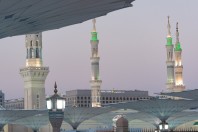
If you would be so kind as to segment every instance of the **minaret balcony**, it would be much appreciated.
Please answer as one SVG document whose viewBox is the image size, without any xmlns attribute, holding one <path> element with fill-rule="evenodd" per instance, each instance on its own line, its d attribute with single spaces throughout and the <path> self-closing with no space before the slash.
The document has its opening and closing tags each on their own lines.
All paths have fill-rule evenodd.
<svg viewBox="0 0 198 132">
<path fill-rule="evenodd" d="M 20 69 L 20 72 L 30 70 L 41 70 L 48 71 L 49 69 L 49 67 L 27 67 Z"/>
</svg>

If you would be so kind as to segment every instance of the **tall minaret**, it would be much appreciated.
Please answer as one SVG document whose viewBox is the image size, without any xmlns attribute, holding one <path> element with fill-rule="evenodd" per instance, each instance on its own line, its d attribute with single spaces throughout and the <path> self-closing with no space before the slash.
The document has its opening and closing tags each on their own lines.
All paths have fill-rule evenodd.
<svg viewBox="0 0 198 132">
<path fill-rule="evenodd" d="M 179 39 L 178 22 L 176 25 L 176 42 L 174 51 L 175 53 L 175 85 L 174 92 L 180 92 L 184 90 L 185 88 L 184 84 L 183 83 L 183 67 L 181 59 L 182 57 L 182 50 Z"/>
<path fill-rule="evenodd" d="M 92 53 L 90 58 L 91 62 L 91 66 L 92 70 L 91 79 L 90 83 L 91 87 L 92 107 L 101 107 L 100 96 L 101 98 L 101 91 L 100 89 L 102 81 L 100 80 L 99 73 L 99 62 L 100 58 L 98 54 L 98 45 L 99 41 L 97 37 L 96 27 L 95 23 L 96 25 L 96 21 L 97 20 L 93 19 L 93 31 L 91 33 L 92 37 L 90 42 L 91 44 L 91 53 Z"/>
<path fill-rule="evenodd" d="M 35 34 L 30 34 L 26 35 L 25 41 L 27 54 L 26 59 L 26 67 L 21 69 L 20 68 L 20 73 L 24 80 L 24 88 L 25 86 L 24 95 L 25 93 L 24 101 L 24 105 L 25 109 L 46 109 L 45 90 L 45 81 L 47 76 L 49 72 L 49 68 L 48 67 L 44 67 L 42 61 L 42 33 L 39 33 Z"/>
<path fill-rule="evenodd" d="M 168 17 L 168 23 L 167 27 L 168 29 L 167 42 L 166 46 L 167 54 L 167 58 L 166 62 L 167 68 L 167 79 L 166 86 L 168 90 L 172 91 L 174 88 L 175 84 L 174 69 L 174 62 L 175 64 L 173 56 L 173 51 L 174 47 L 172 43 L 172 39 L 170 29 L 171 28 L 169 20 L 169 15 Z"/>
</svg>

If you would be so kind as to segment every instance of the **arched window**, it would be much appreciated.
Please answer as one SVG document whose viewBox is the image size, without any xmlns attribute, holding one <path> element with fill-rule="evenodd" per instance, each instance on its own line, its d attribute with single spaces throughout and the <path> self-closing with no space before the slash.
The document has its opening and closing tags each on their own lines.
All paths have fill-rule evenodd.
<svg viewBox="0 0 198 132">
<path fill-rule="evenodd" d="M 33 49 L 31 47 L 29 53 L 29 58 L 32 58 L 32 53 Z"/>
<path fill-rule="evenodd" d="M 31 39 L 30 44 L 31 48 L 33 44 L 33 43 Z"/>
<path fill-rule="evenodd" d="M 36 58 L 39 58 L 39 50 L 40 49 L 36 48 Z"/>
<path fill-rule="evenodd" d="M 28 48 L 27 50 L 27 54 L 26 59 L 28 59 Z"/>
<path fill-rule="evenodd" d="M 38 47 L 38 39 L 36 42 L 36 46 Z"/>
</svg>

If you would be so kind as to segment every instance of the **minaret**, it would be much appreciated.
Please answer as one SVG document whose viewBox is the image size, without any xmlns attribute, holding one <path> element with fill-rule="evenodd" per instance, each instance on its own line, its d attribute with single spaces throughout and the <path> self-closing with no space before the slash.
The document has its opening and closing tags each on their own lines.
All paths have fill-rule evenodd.
<svg viewBox="0 0 198 132">
<path fill-rule="evenodd" d="M 174 69 L 174 65 L 175 61 L 174 63 L 173 53 L 174 45 L 172 43 L 172 39 L 170 29 L 171 28 L 169 20 L 169 15 L 168 17 L 168 23 L 167 27 L 168 29 L 167 42 L 166 46 L 167 54 L 167 58 L 166 62 L 167 68 L 167 79 L 166 86 L 168 90 L 172 91 L 174 88 L 175 84 Z"/>
<path fill-rule="evenodd" d="M 183 74 L 182 76 L 183 72 L 182 57 L 182 50 L 179 39 L 178 22 L 176 25 L 176 42 L 174 51 L 175 53 L 175 85 L 174 92 L 180 92 L 184 90 L 185 88 L 184 84 L 183 83 Z"/>
<path fill-rule="evenodd" d="M 44 67 L 42 61 L 42 33 L 39 33 L 35 34 L 30 34 L 26 35 L 25 40 L 27 54 L 26 59 L 26 67 L 21 69 L 20 68 L 20 73 L 24 80 L 24 88 L 25 86 L 24 95 L 25 93 L 24 101 L 24 105 L 25 109 L 46 109 L 45 90 L 45 81 L 47 76 L 49 72 L 49 68 L 48 67 Z"/>
<path fill-rule="evenodd" d="M 92 37 L 90 42 L 91 44 L 91 55 L 90 59 L 91 61 L 91 65 L 92 71 L 90 84 L 91 86 L 91 95 L 92 103 L 92 107 L 101 107 L 100 96 L 101 98 L 101 91 L 100 89 L 102 81 L 100 80 L 99 73 L 99 62 L 100 58 L 98 54 L 98 45 L 99 41 L 97 37 L 96 27 L 95 23 L 96 25 L 96 21 L 97 20 L 93 19 L 93 31 L 91 33 Z"/>
</svg>

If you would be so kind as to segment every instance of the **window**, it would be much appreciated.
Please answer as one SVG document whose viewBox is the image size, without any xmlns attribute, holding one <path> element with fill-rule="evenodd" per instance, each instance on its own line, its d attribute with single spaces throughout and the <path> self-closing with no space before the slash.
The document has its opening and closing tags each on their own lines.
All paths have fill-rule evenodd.
<svg viewBox="0 0 198 132">
<path fill-rule="evenodd" d="M 32 58 L 32 54 L 33 50 L 31 47 L 29 53 L 29 58 Z"/>
<path fill-rule="evenodd" d="M 36 48 L 36 58 L 39 58 L 39 50 L 40 49 Z"/>
<path fill-rule="evenodd" d="M 38 48 L 38 41 L 36 41 L 36 45 Z"/>
<path fill-rule="evenodd" d="M 31 40 L 30 43 L 30 47 L 32 47 L 33 42 Z"/>
</svg>

